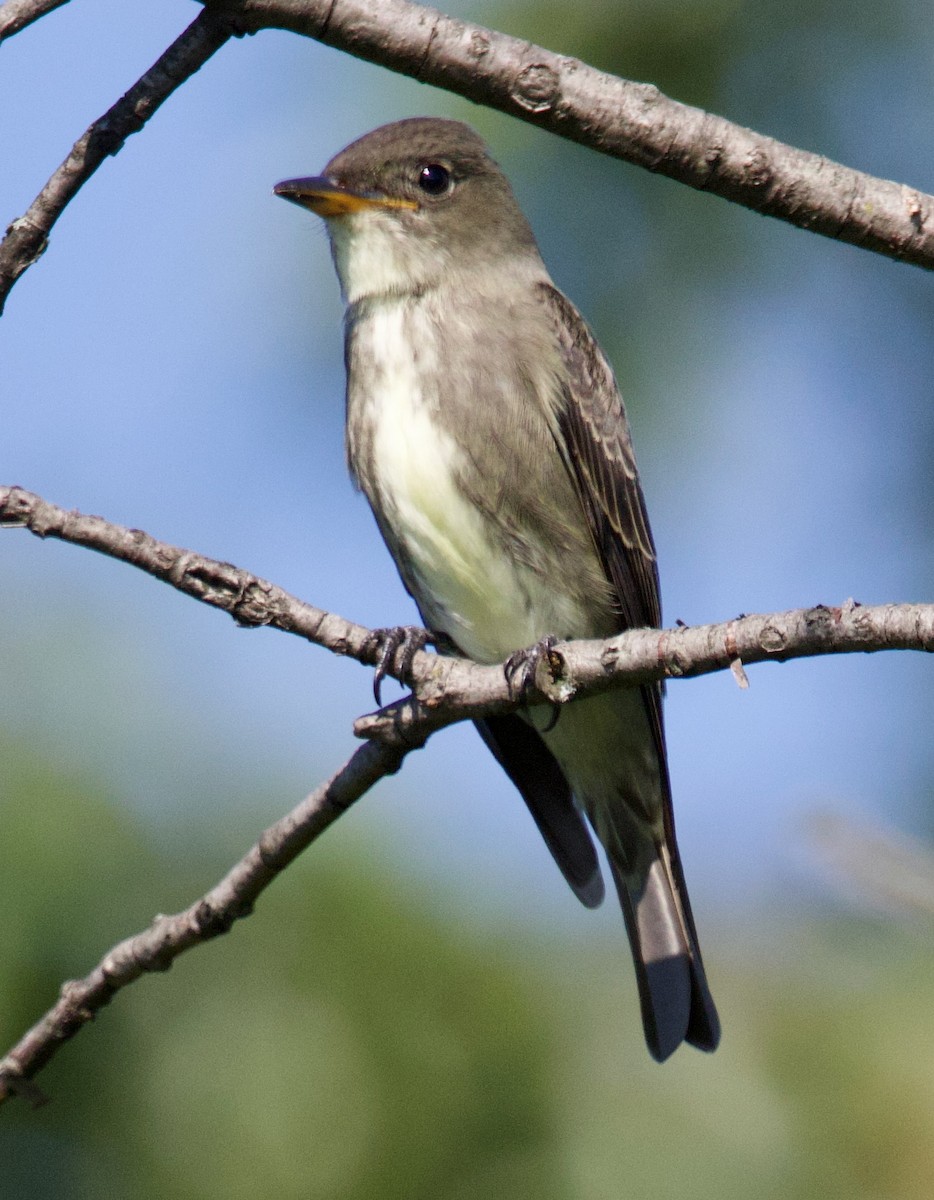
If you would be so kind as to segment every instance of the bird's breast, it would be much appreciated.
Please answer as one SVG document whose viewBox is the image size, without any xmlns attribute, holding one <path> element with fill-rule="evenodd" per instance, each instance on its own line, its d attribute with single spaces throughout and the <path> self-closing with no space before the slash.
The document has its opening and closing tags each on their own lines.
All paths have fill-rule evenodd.
<svg viewBox="0 0 934 1200">
<path fill-rule="evenodd" d="M 348 348 L 348 451 L 353 472 L 370 501 L 397 564 L 428 625 L 449 635 L 465 654 L 479 661 L 499 661 L 551 631 L 565 636 L 578 631 L 587 619 L 575 597 L 558 586 L 557 550 L 515 516 L 494 458 L 491 471 L 484 466 L 484 437 L 496 438 L 495 413 L 491 413 L 488 431 L 475 418 L 470 430 L 482 444 L 469 444 L 455 410 L 471 384 L 443 354 L 436 318 L 418 303 L 381 303 L 351 325 Z M 478 411 L 496 398 L 479 395 L 471 398 Z"/>
</svg>

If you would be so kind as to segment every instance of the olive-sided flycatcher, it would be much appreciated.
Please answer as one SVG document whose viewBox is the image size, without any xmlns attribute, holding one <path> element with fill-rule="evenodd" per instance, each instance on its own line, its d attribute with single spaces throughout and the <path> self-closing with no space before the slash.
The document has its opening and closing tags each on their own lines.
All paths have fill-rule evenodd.
<svg viewBox="0 0 934 1200">
<path fill-rule="evenodd" d="M 462 123 L 428 118 L 402 121 L 376 129 L 337 154 L 318 177 L 284 181 L 275 192 L 324 217 L 346 306 L 347 448 L 351 472 L 368 499 L 383 536 L 427 627 L 479 663 L 496 664 L 546 638 L 604 638 L 628 629 L 661 625 L 656 559 L 622 401 L 611 368 L 580 314 L 552 283 L 507 180 L 476 133 Z M 603 899 L 603 882 L 585 814 L 606 850 L 632 946 L 647 1044 L 655 1059 L 664 1060 L 685 1040 L 706 1051 L 717 1047 L 720 1025 L 706 981 L 675 839 L 658 684 L 583 699 L 565 706 L 554 724 L 546 707 L 477 722 L 482 737 L 522 795 L 562 872 L 584 905 L 595 906 Z"/>
</svg>

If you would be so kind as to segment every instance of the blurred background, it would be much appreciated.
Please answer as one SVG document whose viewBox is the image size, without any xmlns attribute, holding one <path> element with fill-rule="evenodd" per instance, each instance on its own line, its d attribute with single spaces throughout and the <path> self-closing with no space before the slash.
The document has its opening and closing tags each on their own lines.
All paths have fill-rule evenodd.
<svg viewBox="0 0 934 1200">
<path fill-rule="evenodd" d="M 12 1103 L 0 1118 L 0 1163 L 11 1197 L 401 1198 L 929 1197 L 934 1166 L 934 987 L 930 857 L 934 676 L 922 655 L 894 654 L 751 668 L 747 693 L 727 673 L 669 686 L 668 732 L 681 846 L 725 1039 L 712 1059 L 686 1048 L 660 1068 L 645 1053 L 623 925 L 614 904 L 586 913 L 563 884 L 519 799 L 468 728 L 446 732 L 362 801 L 270 890 L 249 922 L 121 995 L 39 1078 L 54 1102 L 37 1112 Z M 477 126 L 512 179 L 557 282 L 583 310 L 615 364 L 629 411 L 661 561 L 665 618 L 693 623 L 810 604 L 928 599 L 932 560 L 934 305 L 926 274 L 759 217 L 291 35 L 268 32 L 226 45 L 84 189 L 55 228 L 47 254 L 15 287 L 0 325 L 0 480 L 250 569 L 316 604 L 374 626 L 415 617 L 342 459 L 341 305 L 320 223 L 271 195 L 276 180 L 315 172 L 348 141 L 383 121 L 419 114 L 455 115 Z M 245 630 L 122 564 L 9 530 L 0 541 L 0 1037 L 5 1048 L 110 944 L 201 894 L 265 827 L 350 755 L 352 718 L 372 707 L 369 672 L 278 633 Z M 458 0 L 448 10 L 561 51 L 858 168 L 934 192 L 934 76 L 929 4 L 768 0 L 635 0 L 626 4 Z M 5 43 L 0 61 L 0 223 L 19 216 L 83 129 L 133 83 L 198 11 L 182 0 L 144 6 L 81 0 Z"/>
</svg>

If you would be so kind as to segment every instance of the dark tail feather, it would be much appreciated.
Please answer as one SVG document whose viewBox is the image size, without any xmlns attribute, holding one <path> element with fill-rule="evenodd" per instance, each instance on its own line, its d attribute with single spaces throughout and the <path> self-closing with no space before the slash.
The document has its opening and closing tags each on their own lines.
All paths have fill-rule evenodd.
<svg viewBox="0 0 934 1200">
<path fill-rule="evenodd" d="M 667 847 L 660 846 L 646 869 L 636 874 L 625 873 L 610 862 L 632 947 L 647 1046 L 659 1063 L 669 1057 L 683 1040 L 706 1052 L 716 1049 L 720 1038 L 719 1019 L 706 980 L 686 893 L 677 863 L 673 864 Z"/>
<path fill-rule="evenodd" d="M 509 714 L 474 722 L 481 736 L 523 797 L 551 853 L 569 885 L 584 905 L 592 908 L 598 906 L 604 898 L 604 886 L 595 849 L 585 819 L 574 803 L 570 787 L 553 755 L 537 732 L 518 715 Z"/>
</svg>

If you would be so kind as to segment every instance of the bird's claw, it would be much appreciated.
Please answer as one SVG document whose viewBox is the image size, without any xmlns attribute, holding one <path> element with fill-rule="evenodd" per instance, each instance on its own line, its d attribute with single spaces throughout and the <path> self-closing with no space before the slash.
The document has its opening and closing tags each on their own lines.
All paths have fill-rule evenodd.
<svg viewBox="0 0 934 1200">
<path fill-rule="evenodd" d="M 390 666 L 401 649 L 401 656 L 399 673 L 403 681 L 410 671 L 415 654 L 434 641 L 433 635 L 426 629 L 416 626 L 395 626 L 373 630 L 367 639 L 366 650 L 376 655 L 375 668 L 373 678 L 373 692 L 377 705 L 381 707 L 381 687 Z"/>
<path fill-rule="evenodd" d="M 516 651 L 504 662 L 504 673 L 507 685 L 511 695 L 525 706 L 529 691 L 534 687 L 538 668 L 543 659 L 547 659 L 560 640 L 554 635 L 546 635 L 531 647 Z M 539 732 L 547 733 L 554 729 L 560 716 L 561 708 L 560 703 L 552 702 L 552 715 L 547 726 Z"/>
</svg>

